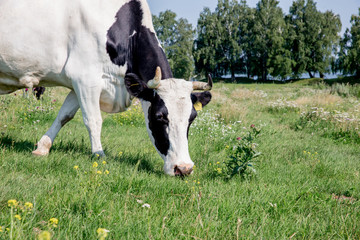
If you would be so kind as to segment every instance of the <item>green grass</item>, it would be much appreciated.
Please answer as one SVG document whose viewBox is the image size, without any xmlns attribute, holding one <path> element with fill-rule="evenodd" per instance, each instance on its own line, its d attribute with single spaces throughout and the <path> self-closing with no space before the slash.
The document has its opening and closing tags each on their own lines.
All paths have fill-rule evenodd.
<svg viewBox="0 0 360 240">
<path fill-rule="evenodd" d="M 213 100 L 199 115 L 191 129 L 189 138 L 190 154 L 196 165 L 195 174 L 184 179 L 165 176 L 162 170 L 163 163 L 151 144 L 142 118 L 134 109 L 125 115 L 103 115 L 104 120 L 102 141 L 107 157 L 103 159 L 92 158 L 88 136 L 80 112 L 61 130 L 48 157 L 38 158 L 31 155 L 36 143 L 50 126 L 68 91 L 48 88 L 43 101 L 39 102 L 31 98 L 23 98 L 21 93 L 0 97 L 0 223 L 1 228 L 0 239 L 9 239 L 9 229 L 12 218 L 14 239 L 35 239 L 43 231 L 49 231 L 54 239 L 96 239 L 98 227 L 110 230 L 107 239 L 329 239 L 360 239 L 360 160 L 359 135 L 360 101 L 354 96 L 340 96 L 327 85 L 323 87 L 296 82 L 289 84 L 240 84 L 216 83 L 213 92 Z M 263 153 L 254 162 L 257 175 L 245 178 L 237 177 L 228 180 L 214 174 L 214 165 L 228 160 L 226 148 L 232 147 L 236 138 L 247 133 L 251 124 L 261 129 L 261 135 L 257 137 L 258 150 Z M 23 205 L 26 201 L 35 204 L 33 209 L 26 217 L 20 209 L 17 213 L 23 218 L 19 221 L 10 215 L 9 199 L 15 199 Z M 313 107 L 334 113 L 328 119 L 303 117 L 313 111 Z M 49 218 L 57 218 L 59 222 L 56 228 L 49 224 Z M 340 129 L 346 130 L 350 135 L 338 136 L 334 133 Z M 335 110 L 343 122 L 335 120 Z M 99 165 L 96 170 L 92 167 L 95 160 Z M 151 208 L 142 207 L 146 202 Z M 347 120 L 348 114 L 353 121 Z M 102 175 L 95 173 L 102 170 Z"/>
</svg>

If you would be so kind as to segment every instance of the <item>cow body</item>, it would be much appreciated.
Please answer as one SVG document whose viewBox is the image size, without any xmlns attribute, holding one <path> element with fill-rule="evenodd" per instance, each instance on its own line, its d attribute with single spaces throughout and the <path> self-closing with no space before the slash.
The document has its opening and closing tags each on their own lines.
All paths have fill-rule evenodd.
<svg viewBox="0 0 360 240">
<path fill-rule="evenodd" d="M 74 90 L 81 84 L 90 88 L 102 88 L 100 104 L 102 111 L 109 112 L 117 112 L 124 111 L 131 103 L 130 96 L 124 87 L 124 77 L 127 70 L 126 64 L 120 67 L 113 64 L 106 51 L 107 31 L 114 22 L 116 13 L 127 1 L 123 0 L 112 1 L 90 0 L 63 1 L 59 0 L 55 1 L 38 0 L 36 4 L 25 0 L 16 1 L 4 0 L 0 2 L 0 94 L 6 94 L 23 87 L 31 88 L 37 86 L 63 86 Z M 152 30 L 153 25 L 149 24 L 148 28 Z M 151 24 L 151 16 L 145 16 L 149 18 Z"/>
<path fill-rule="evenodd" d="M 188 153 L 186 130 L 189 126 L 193 108 L 191 104 L 193 100 L 191 83 L 181 80 L 172 79 L 172 74 L 164 53 L 155 34 L 148 5 L 145 0 L 41 0 L 34 2 L 26 0 L 0 0 L 0 94 L 7 94 L 22 88 L 32 88 L 38 86 L 62 86 L 71 89 L 52 126 L 40 140 L 34 155 L 47 155 L 57 134 L 64 125 L 73 118 L 77 111 L 81 107 L 84 122 L 89 132 L 93 154 L 104 155 L 100 139 L 102 125 L 101 110 L 110 113 L 125 111 L 130 106 L 132 97 L 136 96 L 141 100 L 146 119 L 149 135 L 156 148 L 165 161 L 165 172 L 171 175 L 182 169 L 192 168 L 193 164 Z M 147 82 L 153 78 L 157 66 L 161 68 L 163 87 L 158 89 L 148 88 Z M 181 89 L 174 89 L 168 92 L 180 90 L 181 94 L 174 94 L 184 103 L 171 106 L 172 97 L 166 92 L 174 85 L 179 85 Z M 166 111 L 167 124 L 157 124 L 161 121 L 154 116 L 165 109 Z M 182 122 L 181 129 L 177 129 L 176 118 L 180 116 Z M 175 147 L 176 144 L 186 145 L 186 147 Z M 175 80 L 176 84 L 167 83 Z"/>
</svg>

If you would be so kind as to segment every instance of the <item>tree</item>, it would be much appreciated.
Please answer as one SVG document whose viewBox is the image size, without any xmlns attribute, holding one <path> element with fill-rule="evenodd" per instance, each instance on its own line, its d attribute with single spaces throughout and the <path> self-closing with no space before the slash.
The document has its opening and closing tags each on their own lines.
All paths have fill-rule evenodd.
<svg viewBox="0 0 360 240">
<path fill-rule="evenodd" d="M 158 17 L 153 15 L 153 21 L 155 30 L 157 34 L 159 40 L 163 47 L 167 57 L 174 76 L 177 78 L 190 79 L 192 74 L 194 71 L 194 62 L 192 54 L 192 50 L 194 38 L 195 31 L 193 29 L 191 24 L 185 19 L 181 18 L 177 20 L 174 12 L 169 10 L 160 13 Z"/>
<path fill-rule="evenodd" d="M 305 72 L 308 72 L 310 77 L 313 78 L 315 73 L 319 73 L 322 78 L 323 74 L 330 71 L 330 64 L 332 60 L 332 54 L 338 42 L 339 37 L 338 34 L 341 29 L 340 17 L 329 11 L 322 13 L 316 9 L 316 3 L 312 0 L 295 0 L 290 8 L 290 14 L 285 18 L 289 26 L 288 46 L 292 53 L 292 57 L 293 63 L 292 70 L 295 76 L 299 76 Z"/>
<path fill-rule="evenodd" d="M 211 73 L 215 76 L 221 75 L 216 71 L 220 68 L 216 67 L 218 63 L 216 47 L 216 41 L 217 35 L 215 30 L 217 18 L 215 14 L 211 13 L 210 8 L 204 8 L 204 10 L 202 11 L 198 20 L 197 31 L 197 38 L 194 42 L 194 50 L 193 52 L 195 63 L 196 72 L 206 74 Z"/>
<path fill-rule="evenodd" d="M 279 2 L 275 0 L 260 0 L 258 3 L 254 13 L 254 22 L 251 31 L 251 36 L 249 40 L 252 44 L 250 51 L 252 68 L 251 69 L 251 75 L 259 76 L 263 80 L 267 80 L 268 75 L 284 78 L 291 74 L 291 67 L 290 52 L 285 47 L 285 41 L 284 37 L 287 31 L 287 27 L 284 20 L 284 15 L 281 8 L 277 6 Z"/>
<path fill-rule="evenodd" d="M 355 74 L 360 79 L 360 7 L 359 9 L 359 15 L 353 15 L 351 18 L 351 26 L 350 30 L 346 29 L 344 36 L 341 40 L 340 45 L 340 50 L 338 54 L 337 66 L 336 70 L 340 71 L 344 74 Z"/>
<path fill-rule="evenodd" d="M 225 74 L 229 72 L 231 75 L 232 81 L 235 81 L 235 73 L 243 73 L 245 69 L 244 58 L 242 46 L 242 39 L 243 33 L 245 26 L 241 25 L 245 20 L 247 8 L 245 1 L 242 1 L 241 4 L 234 0 L 231 1 L 227 0 L 222 0 L 224 1 L 219 1 L 216 9 L 217 19 L 217 23 L 216 30 L 218 38 L 216 38 L 216 47 L 218 51 L 218 58 L 221 63 L 223 70 Z"/>
<path fill-rule="evenodd" d="M 235 0 L 219 0 L 215 12 L 213 13 L 207 8 L 204 9 L 199 18 L 197 31 L 198 37 L 195 41 L 194 46 L 194 54 L 197 72 L 208 73 L 210 72 L 216 75 L 226 74 L 230 73 L 233 81 L 235 81 L 235 73 L 245 73 L 245 58 L 244 49 L 241 48 L 246 30 L 246 20 L 248 9 L 244 0 L 239 3 Z"/>
</svg>

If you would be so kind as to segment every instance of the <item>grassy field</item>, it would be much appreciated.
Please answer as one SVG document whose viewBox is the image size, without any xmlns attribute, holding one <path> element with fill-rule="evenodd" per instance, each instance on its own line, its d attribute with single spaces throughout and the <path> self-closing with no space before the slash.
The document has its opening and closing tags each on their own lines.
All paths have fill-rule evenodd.
<svg viewBox="0 0 360 240">
<path fill-rule="evenodd" d="M 194 175 L 183 179 L 165 176 L 162 170 L 163 162 L 154 149 L 148 137 L 139 105 L 135 104 L 128 112 L 114 115 L 104 114 L 102 141 L 108 158 L 100 159 L 91 157 L 88 135 L 80 113 L 61 130 L 48 157 L 38 158 L 31 155 L 36 143 L 51 125 L 68 90 L 47 88 L 43 101 L 37 101 L 31 96 L 24 98 L 21 91 L 0 98 L 0 239 L 48 239 L 46 233 L 50 234 L 52 239 L 105 239 L 134 239 L 360 239 L 360 104 L 358 87 L 344 84 L 329 84 L 314 80 L 306 80 L 287 84 L 243 84 L 215 83 L 212 102 L 201 112 L 190 130 L 189 142 L 191 156 L 196 165 Z M 231 150 L 254 128 L 261 131 L 251 146 L 262 154 L 253 161 L 253 170 L 230 179 L 224 174 Z"/>
</svg>

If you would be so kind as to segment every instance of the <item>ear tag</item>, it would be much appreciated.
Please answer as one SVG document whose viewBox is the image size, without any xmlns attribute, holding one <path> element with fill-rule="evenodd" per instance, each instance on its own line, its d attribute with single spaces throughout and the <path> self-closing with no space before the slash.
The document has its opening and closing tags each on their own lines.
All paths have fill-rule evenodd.
<svg viewBox="0 0 360 240">
<path fill-rule="evenodd" d="M 201 102 L 197 101 L 194 105 L 195 110 L 197 111 L 201 111 L 202 110 L 202 106 Z"/>
</svg>

